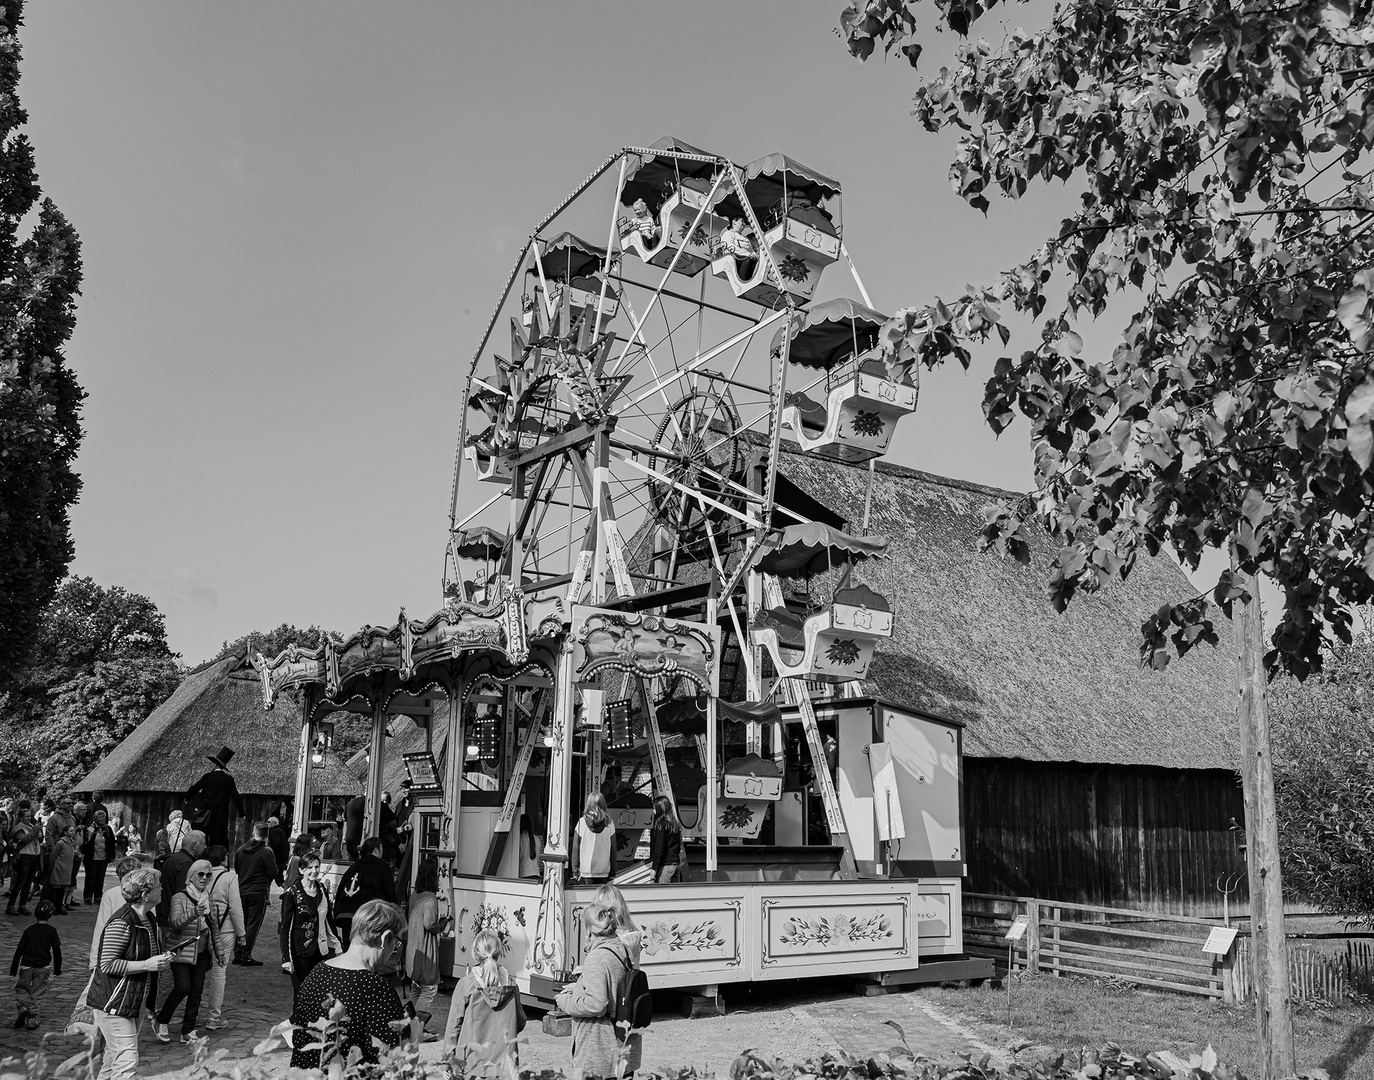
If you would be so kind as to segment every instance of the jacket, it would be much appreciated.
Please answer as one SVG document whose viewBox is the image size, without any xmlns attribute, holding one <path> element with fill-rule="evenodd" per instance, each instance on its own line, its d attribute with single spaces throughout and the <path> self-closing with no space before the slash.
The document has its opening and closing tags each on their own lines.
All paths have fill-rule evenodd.
<svg viewBox="0 0 1374 1080">
<path fill-rule="evenodd" d="M 168 918 L 164 925 L 165 949 L 173 952 L 172 963 L 195 964 L 201 953 L 208 949 L 215 960 L 219 958 L 218 947 L 215 935 L 211 933 L 208 917 L 201 914 L 197 901 L 183 890 L 173 897 Z"/>
<path fill-rule="evenodd" d="M 447 921 L 441 916 L 436 893 L 430 892 L 416 892 L 410 897 L 406 949 L 406 971 L 413 982 L 422 986 L 436 985 L 440 982 L 438 933 Z"/>
<path fill-rule="evenodd" d="M 169 847 L 171 852 L 181 851 L 186 837 L 192 830 L 192 826 L 184 817 L 180 811 L 173 811 L 169 817 L 166 830 Z"/>
<path fill-rule="evenodd" d="M 615 1005 L 634 966 L 629 947 L 620 937 L 598 938 L 585 957 L 581 974 L 577 980 L 560 991 L 555 1002 L 558 1008 L 573 1018 L 573 1079 L 614 1077 L 620 1075 L 619 1058 L 623 1049 L 628 1059 L 625 1072 L 639 1068 L 639 1039 L 626 1039 L 617 1031 L 614 1018 Z"/>
<path fill-rule="evenodd" d="M 238 876 L 235 872 L 224 867 L 214 867 L 204 890 L 211 899 L 211 926 L 221 936 L 231 932 L 236 939 L 242 939 L 246 934 L 246 926 L 240 893 Z"/>
<path fill-rule="evenodd" d="M 235 870 L 239 877 L 241 895 L 263 895 L 269 893 L 272 882 L 281 883 L 282 878 L 272 851 L 264 841 L 253 838 L 239 848 L 235 856 Z"/>
<path fill-rule="evenodd" d="M 570 867 L 575 878 L 612 877 L 617 873 L 617 837 L 613 822 L 608 818 L 597 825 L 591 825 L 584 816 L 578 820 L 572 836 Z"/>
<path fill-rule="evenodd" d="M 183 848 L 171 854 L 163 863 L 160 870 L 162 883 L 162 895 L 156 909 L 159 920 L 165 923 L 171 911 L 172 898 L 185 889 L 189 868 L 197 859 Z"/>
<path fill-rule="evenodd" d="M 35 821 L 17 821 L 10 827 L 9 836 L 11 841 L 15 846 L 14 855 L 36 855 L 40 854 L 41 834 L 41 828 Z"/>
<path fill-rule="evenodd" d="M 668 828 L 662 828 L 655 824 L 650 830 L 650 863 L 655 875 L 655 881 L 659 873 L 664 867 L 678 864 L 681 860 L 681 832 L 677 827 L 670 824 Z"/>
<path fill-rule="evenodd" d="M 105 849 L 105 861 L 113 861 L 115 854 L 115 837 L 114 832 L 108 825 L 99 827 L 93 825 L 87 827 L 85 831 L 87 835 L 81 847 L 81 854 L 88 862 L 95 861 L 94 849 L 96 833 L 101 831 L 104 835 Z"/>
<path fill-rule="evenodd" d="M 478 984 L 470 969 L 460 980 L 454 991 L 445 1033 L 445 1047 L 456 1051 L 468 1076 L 483 1071 L 473 1066 L 483 1062 L 501 1064 L 508 1056 L 514 1065 L 519 1066 L 518 1045 L 514 1041 L 527 1023 L 518 987 L 507 971 L 502 967 L 500 983 L 485 988 Z"/>
<path fill-rule="evenodd" d="M 114 914 L 102 929 L 99 956 L 87 996 L 90 1008 L 136 1020 L 149 990 L 151 972 L 128 972 L 129 961 L 145 960 L 152 956 L 158 945 L 157 931 L 150 918 L 142 918 L 127 903 Z"/>
<path fill-rule="evenodd" d="M 340 879 L 335 898 L 337 914 L 350 918 L 362 904 L 374 898 L 396 903 L 395 880 L 391 867 L 381 858 L 369 856 L 361 858 Z"/>
<path fill-rule="evenodd" d="M 58 841 L 50 856 L 50 866 L 47 883 L 53 885 L 69 886 L 72 878 L 76 853 L 76 844 L 71 840 L 65 837 Z"/>
<path fill-rule="evenodd" d="M 327 889 L 320 885 L 316 897 L 308 895 L 298 881 L 282 894 L 279 933 L 282 963 L 292 963 L 318 954 L 319 910 L 320 895 L 324 897 L 326 925 L 333 935 L 337 935 L 333 904 Z"/>
</svg>

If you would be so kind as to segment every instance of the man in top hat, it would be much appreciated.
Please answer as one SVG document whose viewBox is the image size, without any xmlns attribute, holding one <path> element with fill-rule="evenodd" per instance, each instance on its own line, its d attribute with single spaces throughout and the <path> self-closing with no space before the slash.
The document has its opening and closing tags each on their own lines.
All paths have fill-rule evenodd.
<svg viewBox="0 0 1374 1080">
<path fill-rule="evenodd" d="M 216 755 L 206 755 L 214 767 L 189 788 L 186 794 L 188 809 L 187 814 L 194 828 L 204 833 L 210 846 L 218 844 L 229 848 L 230 806 L 231 802 L 241 817 L 247 814 L 233 777 L 227 769 L 235 751 L 226 746 Z"/>
</svg>

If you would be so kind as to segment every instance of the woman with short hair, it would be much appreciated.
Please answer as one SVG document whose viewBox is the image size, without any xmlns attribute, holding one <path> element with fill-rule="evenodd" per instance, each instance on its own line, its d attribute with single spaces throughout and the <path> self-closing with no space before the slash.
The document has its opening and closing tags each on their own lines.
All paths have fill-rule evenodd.
<svg viewBox="0 0 1374 1080">
<path fill-rule="evenodd" d="M 158 931 L 149 914 L 161 897 L 161 874 L 149 868 L 134 870 L 121 880 L 119 888 L 126 903 L 110 917 L 101 932 L 98 960 L 87 998 L 93 1011 L 98 1029 L 105 1042 L 104 1062 L 100 1075 L 103 1080 L 130 1080 L 137 1075 L 139 1017 L 145 1005 L 151 1012 L 150 989 L 156 985 L 151 976 L 170 967 L 170 955 L 158 952 Z"/>
<path fill-rule="evenodd" d="M 332 900 L 320 881 L 321 861 L 312 851 L 299 856 L 299 879 L 282 893 L 279 933 L 283 969 L 291 976 L 293 996 L 299 992 L 301 985 L 318 964 L 338 954 L 342 949 L 335 922 Z"/>
<path fill-rule="evenodd" d="M 376 1064 L 380 1056 L 374 1039 L 393 1048 L 401 1043 L 404 1031 L 392 1026 L 407 1019 L 399 998 L 385 976 L 399 967 L 407 933 L 406 917 L 394 903 L 372 899 L 360 907 L 353 917 L 351 941 L 345 953 L 317 964 L 299 987 L 291 1020 L 295 1029 L 290 1067 L 305 1069 L 327 1068 L 333 1060 L 345 1061 L 352 1047 L 357 1047 L 364 1062 Z M 338 1030 L 326 1036 L 323 1050 L 319 1048 L 320 1032 L 310 1026 L 330 1013 L 325 1001 L 340 1003 L 347 1019 Z"/>
</svg>

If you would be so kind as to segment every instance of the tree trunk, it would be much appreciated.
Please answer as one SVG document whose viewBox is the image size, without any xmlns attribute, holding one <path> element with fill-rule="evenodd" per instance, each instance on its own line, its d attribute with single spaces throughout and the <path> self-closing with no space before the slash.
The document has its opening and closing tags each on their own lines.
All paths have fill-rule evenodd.
<svg viewBox="0 0 1374 1080">
<path fill-rule="evenodd" d="M 1258 579 L 1244 574 L 1244 587 L 1251 598 L 1241 606 L 1237 632 L 1241 766 L 1246 829 L 1258 1042 L 1263 1051 L 1261 1080 L 1280 1080 L 1296 1072 L 1276 816 L 1266 692 L 1266 678 L 1263 666 L 1264 634 Z M 1239 572 L 1233 547 L 1231 566 Z"/>
</svg>

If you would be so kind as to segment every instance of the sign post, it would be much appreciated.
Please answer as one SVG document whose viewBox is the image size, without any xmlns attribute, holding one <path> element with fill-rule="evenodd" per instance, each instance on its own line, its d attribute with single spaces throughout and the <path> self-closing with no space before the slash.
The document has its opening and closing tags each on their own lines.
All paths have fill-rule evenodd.
<svg viewBox="0 0 1374 1080">
<path fill-rule="evenodd" d="M 1011 990 L 1014 967 L 1013 958 L 1016 945 L 1025 935 L 1029 927 L 1029 914 L 1018 914 L 1013 920 L 1009 927 L 1004 939 L 1008 942 L 1008 962 L 1007 983 L 1008 1005 L 1008 1027 L 1012 1027 L 1012 1001 Z"/>
</svg>

